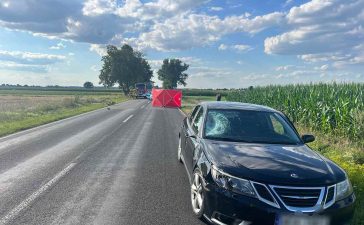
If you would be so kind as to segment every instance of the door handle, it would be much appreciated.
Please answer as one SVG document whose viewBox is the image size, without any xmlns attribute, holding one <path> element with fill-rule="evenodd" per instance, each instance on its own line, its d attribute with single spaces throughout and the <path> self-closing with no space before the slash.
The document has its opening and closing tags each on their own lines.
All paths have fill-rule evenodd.
<svg viewBox="0 0 364 225">
<path fill-rule="evenodd" d="M 186 134 L 186 138 L 191 138 L 195 139 L 198 137 L 194 134 L 190 134 L 192 135 Z"/>
</svg>

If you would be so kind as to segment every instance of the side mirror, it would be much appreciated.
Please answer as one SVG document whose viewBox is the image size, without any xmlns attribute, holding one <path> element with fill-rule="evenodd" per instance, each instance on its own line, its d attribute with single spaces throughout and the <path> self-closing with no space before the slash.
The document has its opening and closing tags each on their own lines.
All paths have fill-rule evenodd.
<svg viewBox="0 0 364 225">
<path fill-rule="evenodd" d="M 306 135 L 302 135 L 302 137 L 301 137 L 304 143 L 309 143 L 315 141 L 315 136 L 310 134 L 304 134 Z"/>
</svg>

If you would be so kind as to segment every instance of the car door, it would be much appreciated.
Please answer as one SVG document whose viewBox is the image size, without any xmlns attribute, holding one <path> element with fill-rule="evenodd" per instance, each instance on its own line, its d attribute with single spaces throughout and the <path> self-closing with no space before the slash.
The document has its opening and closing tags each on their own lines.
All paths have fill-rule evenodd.
<svg viewBox="0 0 364 225">
<path fill-rule="evenodd" d="M 185 162 L 190 174 L 192 174 L 194 168 L 193 167 L 193 159 L 195 148 L 198 146 L 200 137 L 199 136 L 199 132 L 202 126 L 203 120 L 204 111 L 203 107 L 199 107 L 198 111 L 191 124 L 190 122 L 187 130 L 186 139 L 185 153 L 186 157 Z"/>
</svg>

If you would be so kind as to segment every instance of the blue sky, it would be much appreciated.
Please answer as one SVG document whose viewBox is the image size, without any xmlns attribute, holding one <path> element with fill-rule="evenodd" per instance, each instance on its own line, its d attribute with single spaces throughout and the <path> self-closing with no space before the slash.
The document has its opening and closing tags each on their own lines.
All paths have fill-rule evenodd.
<svg viewBox="0 0 364 225">
<path fill-rule="evenodd" d="M 107 44 L 119 46 L 126 43 L 145 53 L 155 71 L 159 68 L 164 58 L 180 58 L 190 65 L 187 88 L 241 88 L 249 86 L 277 84 L 320 82 L 364 82 L 364 0 L 269 0 L 265 1 L 247 0 L 59 0 L 1 0 L 0 5 L 0 83 L 47 85 L 81 85 L 86 81 L 91 81 L 97 84 L 101 57 Z"/>
</svg>

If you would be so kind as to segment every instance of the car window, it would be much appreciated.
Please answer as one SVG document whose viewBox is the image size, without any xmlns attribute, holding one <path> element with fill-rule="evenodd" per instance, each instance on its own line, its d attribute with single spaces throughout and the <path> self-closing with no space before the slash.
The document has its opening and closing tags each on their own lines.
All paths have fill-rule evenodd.
<svg viewBox="0 0 364 225">
<path fill-rule="evenodd" d="M 198 111 L 200 107 L 198 104 L 193 110 L 189 117 L 189 121 L 192 122 L 193 120 L 193 119 Z"/>
<path fill-rule="evenodd" d="M 283 126 L 277 119 L 277 118 L 271 115 L 270 114 L 269 118 L 271 121 L 273 129 L 276 133 L 283 135 L 285 134 L 285 131 Z"/>
<path fill-rule="evenodd" d="M 203 116 L 203 111 L 204 111 L 202 107 L 200 107 L 200 109 L 197 114 L 193 122 L 192 126 L 193 130 L 197 133 L 199 132 L 202 126 Z"/>
<path fill-rule="evenodd" d="M 204 133 L 205 138 L 236 141 L 254 143 L 288 144 L 296 144 L 300 143 L 300 139 L 290 126 L 279 114 L 272 112 L 267 112 L 247 110 L 227 110 L 218 109 L 214 110 L 208 110 Z"/>
</svg>

